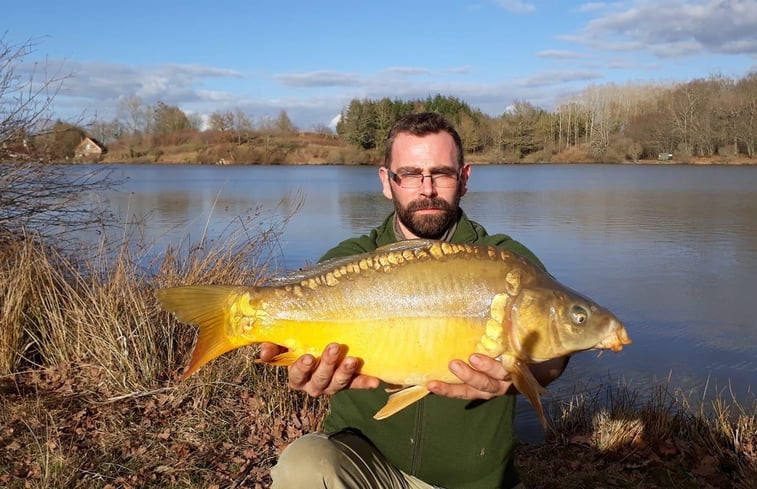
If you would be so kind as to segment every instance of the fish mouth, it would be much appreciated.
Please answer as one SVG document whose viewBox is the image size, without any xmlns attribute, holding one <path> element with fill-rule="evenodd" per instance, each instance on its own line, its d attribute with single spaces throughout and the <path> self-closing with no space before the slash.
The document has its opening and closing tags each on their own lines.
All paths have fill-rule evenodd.
<svg viewBox="0 0 757 489">
<path fill-rule="evenodd" d="M 597 349 L 608 349 L 614 352 L 618 352 L 622 351 L 624 345 L 632 344 L 632 341 L 628 335 L 626 329 L 620 322 L 613 320 L 610 329 L 611 333 L 599 342 L 594 348 Z"/>
</svg>

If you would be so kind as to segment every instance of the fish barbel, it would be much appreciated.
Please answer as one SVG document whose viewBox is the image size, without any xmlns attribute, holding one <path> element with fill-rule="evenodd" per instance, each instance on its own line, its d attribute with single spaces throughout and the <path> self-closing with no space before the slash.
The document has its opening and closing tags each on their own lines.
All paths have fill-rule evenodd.
<svg viewBox="0 0 757 489">
<path fill-rule="evenodd" d="M 204 364 L 230 350 L 255 343 L 272 342 L 288 349 L 270 363 L 288 366 L 306 352 L 318 357 L 329 342 L 347 346 L 349 355 L 363 360 L 359 372 L 405 388 L 391 395 L 386 405 L 373 417 L 382 420 L 428 394 L 426 383 L 433 380 L 455 383 L 462 382 L 448 370 L 451 359 L 468 359 L 473 352 L 500 359 L 518 390 L 534 405 L 542 423 L 546 423 L 539 396 L 545 392 L 527 365 L 590 349 L 621 350 L 630 340 L 622 323 L 609 311 L 557 282 L 553 277 L 516 254 L 495 247 L 424 240 L 409 240 L 388 245 L 371 253 L 334 259 L 275 280 L 262 287 L 228 286 L 185 286 L 158 290 L 156 294 L 165 310 L 175 313 L 180 321 L 197 325 L 201 328 L 185 379 Z"/>
</svg>

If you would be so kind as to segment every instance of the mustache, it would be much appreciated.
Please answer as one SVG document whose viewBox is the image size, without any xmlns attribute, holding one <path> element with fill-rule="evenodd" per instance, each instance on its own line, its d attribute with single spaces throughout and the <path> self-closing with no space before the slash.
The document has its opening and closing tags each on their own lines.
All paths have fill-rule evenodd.
<svg viewBox="0 0 757 489">
<path fill-rule="evenodd" d="M 428 199 L 416 200 L 409 203 L 406 208 L 407 212 L 412 212 L 425 209 L 438 209 L 450 211 L 452 208 L 451 204 L 444 200 L 439 198 L 432 198 Z"/>
</svg>

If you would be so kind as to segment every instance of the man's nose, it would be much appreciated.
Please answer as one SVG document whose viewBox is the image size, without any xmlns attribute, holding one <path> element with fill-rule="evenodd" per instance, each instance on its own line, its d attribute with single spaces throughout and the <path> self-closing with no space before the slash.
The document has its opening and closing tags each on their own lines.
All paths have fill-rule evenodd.
<svg viewBox="0 0 757 489">
<path fill-rule="evenodd" d="M 431 175 L 424 175 L 423 180 L 421 186 L 421 194 L 425 196 L 434 196 L 438 193 L 433 182 Z"/>
</svg>

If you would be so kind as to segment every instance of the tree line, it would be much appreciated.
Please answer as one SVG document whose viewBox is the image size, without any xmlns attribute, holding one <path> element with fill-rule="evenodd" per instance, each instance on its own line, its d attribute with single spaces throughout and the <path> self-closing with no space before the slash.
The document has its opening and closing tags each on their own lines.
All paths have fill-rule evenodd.
<svg viewBox="0 0 757 489">
<path fill-rule="evenodd" d="M 757 72 L 740 79 L 717 76 L 676 84 L 610 84 L 591 86 L 560 104 L 551 112 L 524 101 L 515 101 L 500 116 L 489 116 L 456 98 L 439 95 L 410 101 L 385 98 L 379 100 L 355 99 L 343 110 L 336 132 L 346 140 L 365 149 L 380 148 L 392 123 L 403 114 L 421 111 L 436 111 L 447 117 L 457 126 L 467 152 L 484 152 L 494 161 L 550 161 L 551 156 L 574 147 L 580 147 L 595 161 L 612 162 L 673 156 L 680 161 L 687 161 L 696 156 L 754 157 L 757 150 Z"/>
<path fill-rule="evenodd" d="M 293 124 L 286 111 L 281 110 L 276 118 L 267 117 L 254 122 L 252 118 L 239 109 L 213 112 L 205 119 L 199 114 L 188 114 L 178 107 L 159 101 L 154 105 L 145 104 L 138 96 L 123 97 L 118 106 L 116 118 L 108 122 L 95 122 L 89 127 L 89 131 L 100 140 L 106 143 L 130 139 L 134 142 L 150 144 L 154 146 L 181 144 L 182 134 L 204 132 L 221 134 L 219 140 L 234 140 L 241 144 L 250 133 L 263 132 L 282 134 L 292 134 L 298 131 L 297 127 Z"/>
<path fill-rule="evenodd" d="M 362 150 L 380 150 L 393 123 L 404 114 L 423 111 L 439 112 L 453 122 L 461 136 L 466 154 L 484 154 L 491 162 L 550 161 L 558 153 L 575 147 L 597 162 L 635 161 L 642 159 L 672 158 L 685 162 L 697 157 L 755 157 L 757 150 L 757 73 L 738 79 L 717 76 L 676 84 L 610 84 L 591 86 L 549 111 L 525 101 L 515 101 L 499 116 L 487 115 L 456 97 L 437 95 L 423 99 L 407 100 L 383 98 L 378 100 L 353 99 L 343 110 L 335 131 L 340 138 Z M 206 145 L 260 143 L 260 135 L 294 135 L 299 131 L 283 109 L 276 118 L 261 119 L 256 123 L 241 110 L 215 111 L 205 121 L 197 114 L 188 114 L 179 108 L 160 101 L 153 105 L 144 104 L 139 97 L 126 97 L 120 102 L 116 119 L 107 122 L 98 121 L 86 127 L 60 121 L 30 139 L 21 131 L 26 149 L 42 159 L 59 161 L 71 158 L 75 148 L 86 134 L 107 145 L 115 143 L 128 148 L 126 154 L 137 158 L 141 151 L 160 151 L 161 147 L 176 146 L 201 137 Z M 330 129 L 322 124 L 313 131 L 331 133 Z"/>
</svg>

